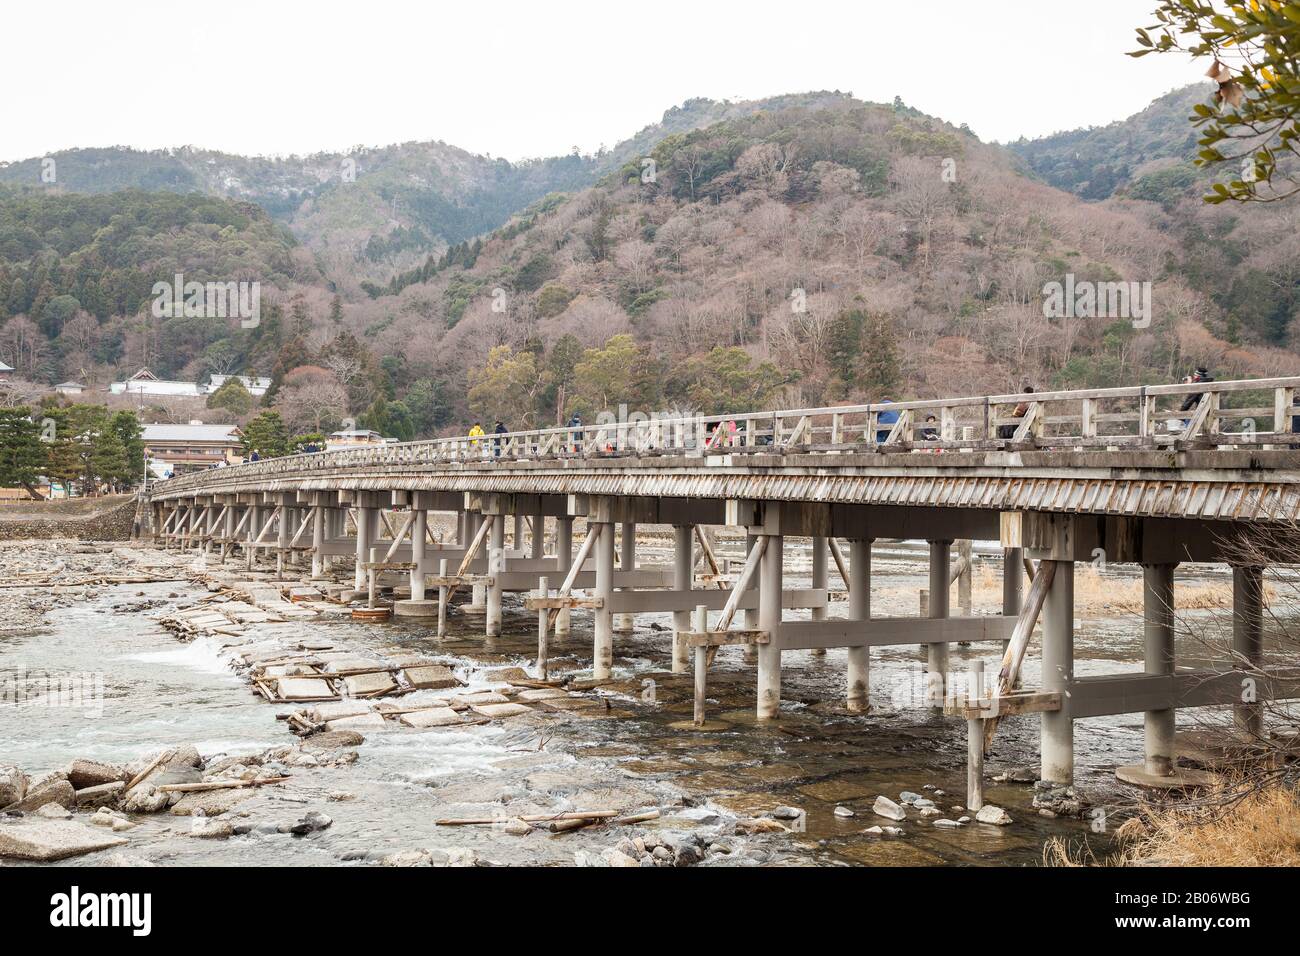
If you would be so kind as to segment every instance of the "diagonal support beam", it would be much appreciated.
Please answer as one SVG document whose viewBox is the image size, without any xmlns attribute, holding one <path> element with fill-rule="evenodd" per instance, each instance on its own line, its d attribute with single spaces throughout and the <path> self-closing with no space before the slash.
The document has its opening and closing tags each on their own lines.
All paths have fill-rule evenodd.
<svg viewBox="0 0 1300 956">
<path fill-rule="evenodd" d="M 1028 643 L 1042 610 L 1056 570 L 1056 561 L 1045 561 L 1039 563 L 1025 603 L 1004 653 L 994 699 L 1009 696 L 1015 687 Z M 985 721 L 984 734 L 984 747 L 987 752 L 998 725 L 997 716 Z"/>
</svg>

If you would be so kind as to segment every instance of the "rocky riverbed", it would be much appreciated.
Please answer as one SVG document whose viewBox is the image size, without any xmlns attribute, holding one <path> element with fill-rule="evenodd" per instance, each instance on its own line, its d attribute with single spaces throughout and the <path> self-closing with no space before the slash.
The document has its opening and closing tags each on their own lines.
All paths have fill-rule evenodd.
<svg viewBox="0 0 1300 956">
<path fill-rule="evenodd" d="M 1112 766 L 1139 758 L 1141 717 L 1089 722 L 1077 735 L 1080 787 L 1068 793 L 1034 786 L 1037 729 L 1031 717 L 1006 720 L 989 763 L 985 813 L 964 809 L 964 727 L 922 708 L 913 697 L 922 683 L 916 649 L 888 649 L 873 656 L 871 715 L 848 714 L 842 707 L 843 653 L 787 655 L 782 720 L 771 726 L 753 720 L 753 675 L 738 649 L 724 649 L 710 674 L 708 729 L 689 729 L 691 677 L 666 673 L 669 617 L 644 614 L 635 632 L 617 637 L 615 680 L 595 685 L 589 676 L 590 635 L 577 612 L 571 637 L 553 643 L 550 682 L 530 671 L 536 623 L 512 601 L 502 637 L 487 642 L 473 613 L 454 613 L 450 636 L 438 642 L 423 623 L 357 623 L 324 584 L 150 548 L 48 541 L 0 545 L 0 574 L 23 586 L 1 589 L 0 674 L 10 688 L 0 705 L 0 859 L 147 864 L 294 862 L 308 864 L 556 865 L 961 864 L 1034 862 L 1048 836 L 1107 838 L 1096 822 L 1131 798 L 1111 777 Z M 1081 628 L 1079 668 L 1113 667 L 1133 622 L 1100 619 Z M 881 562 L 876 607 L 914 607 L 924 568 L 904 554 Z M 997 653 L 954 648 L 954 657 Z"/>
</svg>

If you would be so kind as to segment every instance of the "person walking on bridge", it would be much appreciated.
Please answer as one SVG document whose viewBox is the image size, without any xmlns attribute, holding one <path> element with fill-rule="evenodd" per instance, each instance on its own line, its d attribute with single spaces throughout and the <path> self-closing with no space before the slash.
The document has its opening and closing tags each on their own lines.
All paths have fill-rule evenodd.
<svg viewBox="0 0 1300 956">
<path fill-rule="evenodd" d="M 501 419 L 495 420 L 494 435 L 498 436 L 508 433 L 508 430 Z M 493 439 L 494 452 L 494 456 L 499 458 L 501 453 L 502 441 L 501 437 L 497 437 Z"/>
<path fill-rule="evenodd" d="M 1013 439 L 1019 426 L 1012 423 L 998 426 L 998 438 L 1006 440 Z M 1027 401 L 1022 401 L 1016 405 L 1011 414 L 1011 418 L 1023 419 L 1029 410 L 1031 404 Z M 1023 389 L 1023 394 L 1033 394 L 1035 389 L 1027 384 Z"/>
<path fill-rule="evenodd" d="M 1194 384 L 1214 381 L 1207 368 L 1199 365 L 1194 371 L 1183 380 L 1183 384 Z M 1193 411 L 1200 403 L 1204 393 L 1194 393 L 1186 396 L 1180 408 L 1181 412 Z M 1182 425 L 1184 430 L 1190 426 L 1190 419 L 1182 419 Z"/>
<path fill-rule="evenodd" d="M 479 422 L 475 421 L 468 433 L 470 452 L 477 452 L 482 448 L 482 444 L 481 440 L 486 433 Z"/>
<path fill-rule="evenodd" d="M 582 451 L 583 434 L 582 427 L 583 423 L 579 413 L 575 412 L 569 421 L 567 426 L 570 430 L 573 443 L 573 452 L 578 453 Z"/>
<path fill-rule="evenodd" d="M 876 443 L 881 445 L 886 442 L 893 427 L 900 420 L 898 411 L 886 410 L 878 413 L 877 418 Z M 881 404 L 893 404 L 893 400 L 887 397 L 881 400 Z"/>
</svg>

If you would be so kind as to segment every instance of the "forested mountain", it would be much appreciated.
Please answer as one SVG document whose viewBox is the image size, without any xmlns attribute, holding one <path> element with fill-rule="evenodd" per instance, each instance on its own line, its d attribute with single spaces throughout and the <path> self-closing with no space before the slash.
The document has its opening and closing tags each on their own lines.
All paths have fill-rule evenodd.
<svg viewBox="0 0 1300 956">
<path fill-rule="evenodd" d="M 254 160 L 186 150 L 158 153 L 83 150 L 57 156 L 58 185 L 0 189 L 0 357 L 37 382 L 80 377 L 101 382 L 147 363 L 159 374 L 197 380 L 214 371 L 273 375 L 269 404 L 298 432 L 336 426 L 345 416 L 402 439 L 458 429 L 472 416 L 530 426 L 626 404 L 632 409 L 752 407 L 776 401 L 804 405 L 876 398 L 1176 380 L 1192 362 L 1210 364 L 1220 376 L 1294 372 L 1300 230 L 1288 209 L 1205 207 L 1195 187 L 1149 197 L 1138 186 L 1186 161 L 1189 105 L 1166 97 L 1130 123 L 1003 148 L 903 105 L 866 104 L 841 93 L 813 93 L 739 105 L 692 100 L 624 143 L 602 153 L 512 164 L 429 143 L 299 160 Z M 187 278 L 258 279 L 264 284 L 264 321 L 256 330 L 211 320 L 153 320 L 144 306 L 152 282 L 184 269 Z M 1044 318 L 1043 287 L 1068 275 L 1084 280 L 1152 282 L 1153 321 Z M 37 163 L 0 169 L 5 179 L 39 179 Z M 1114 181 L 1105 198 L 1084 201 L 1106 177 Z M 228 411 L 253 415 L 246 395 Z"/>
<path fill-rule="evenodd" d="M 732 103 L 697 98 L 666 112 L 660 122 L 647 127 L 624 143 L 589 156 L 575 154 L 514 162 L 477 155 L 441 142 L 416 142 L 284 158 L 248 157 L 190 147 L 153 151 L 113 148 L 77 149 L 0 165 L 0 184 L 50 187 L 50 192 L 103 193 L 129 189 L 205 194 L 256 203 L 281 222 L 317 257 L 318 267 L 344 294 L 364 281 L 385 283 L 394 275 L 505 223 L 512 215 L 549 193 L 582 189 L 631 156 L 641 155 L 666 135 L 764 109 L 844 99 L 843 93 L 811 93 Z"/>
</svg>

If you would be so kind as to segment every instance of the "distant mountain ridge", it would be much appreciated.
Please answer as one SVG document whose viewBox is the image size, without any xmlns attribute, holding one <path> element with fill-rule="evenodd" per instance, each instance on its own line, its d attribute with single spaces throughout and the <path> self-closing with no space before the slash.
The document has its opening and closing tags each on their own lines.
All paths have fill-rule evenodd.
<svg viewBox="0 0 1300 956">
<path fill-rule="evenodd" d="M 511 161 L 475 154 L 440 141 L 414 142 L 290 157 L 249 157 L 191 146 L 147 152 L 126 147 L 78 148 L 0 165 L 0 184 L 43 187 L 47 160 L 52 160 L 57 191 L 96 194 L 131 189 L 208 195 L 253 202 L 290 227 L 297 239 L 315 254 L 320 268 L 338 288 L 369 281 L 384 281 L 452 245 L 489 232 L 547 194 L 582 189 L 635 156 L 647 154 L 663 137 L 760 111 L 843 102 L 849 95 L 835 91 L 785 95 L 735 103 L 698 97 L 666 111 L 659 122 L 647 126 L 612 149 L 591 156 L 571 155 Z"/>
</svg>

